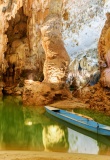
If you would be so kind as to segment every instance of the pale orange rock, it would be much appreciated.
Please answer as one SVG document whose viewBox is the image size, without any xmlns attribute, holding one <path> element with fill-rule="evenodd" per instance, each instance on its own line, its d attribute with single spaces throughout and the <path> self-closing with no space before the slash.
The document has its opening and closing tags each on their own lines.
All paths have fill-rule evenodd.
<svg viewBox="0 0 110 160">
<path fill-rule="evenodd" d="M 100 81 L 103 87 L 109 87 L 110 89 L 110 13 L 107 13 L 106 15 L 107 17 L 107 21 L 106 19 L 105 25 L 102 30 L 102 31 L 99 41 L 98 48 L 99 58 L 99 62 L 102 75 L 101 73 L 101 79 Z"/>
<path fill-rule="evenodd" d="M 69 61 L 69 57 L 64 46 L 61 35 L 61 20 L 59 16 L 55 15 L 51 14 L 53 15 L 48 16 L 46 20 L 43 24 L 41 29 L 42 35 L 42 42 L 44 50 L 45 50 L 46 58 L 44 65 L 44 81 L 48 83 L 65 83 L 66 79 L 66 75 L 68 70 Z"/>
<path fill-rule="evenodd" d="M 59 87 L 58 85 L 57 85 L 41 82 L 29 80 L 25 80 L 25 84 L 23 92 L 23 102 L 25 105 L 34 106 L 43 106 L 47 104 L 49 104 L 55 101 L 69 99 L 73 98 L 72 97 L 72 96 L 69 91 L 65 86 L 60 86 L 60 90 Z"/>
</svg>

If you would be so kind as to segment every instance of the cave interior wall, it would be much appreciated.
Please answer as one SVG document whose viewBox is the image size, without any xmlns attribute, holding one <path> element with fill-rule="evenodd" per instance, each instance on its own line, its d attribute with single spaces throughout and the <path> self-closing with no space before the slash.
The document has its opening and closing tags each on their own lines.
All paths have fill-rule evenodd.
<svg viewBox="0 0 110 160">
<path fill-rule="evenodd" d="M 88 59 L 89 59 L 87 55 L 97 55 L 97 49 L 96 45 L 90 51 L 90 48 L 84 53 L 81 54 L 82 51 L 77 47 L 81 46 L 80 44 L 81 40 L 80 37 L 78 43 L 74 38 L 70 38 L 71 31 L 73 36 L 77 37 L 76 34 L 81 34 L 77 30 L 73 30 L 74 28 L 79 30 L 83 29 L 80 25 L 81 25 L 86 22 L 81 22 L 81 17 L 77 20 L 76 16 L 73 24 L 71 20 L 72 14 L 76 15 L 76 11 L 72 10 L 72 7 L 70 1 L 64 1 L 62 6 L 62 2 L 58 0 L 54 2 L 53 0 L 49 1 L 39 2 L 34 0 L 28 1 L 24 1 L 18 0 L 20 1 L 12 1 L 12 4 L 7 1 L 4 9 L 4 3 L 1 2 L 2 15 L 5 19 L 2 25 L 4 25 L 2 33 L 4 39 L 5 45 L 0 48 L 4 48 L 0 55 L 0 59 L 3 64 L 1 67 L 1 91 L 4 86 L 4 92 L 8 94 L 16 93 L 21 94 L 22 92 L 22 88 L 24 84 L 24 80 L 28 79 L 43 81 L 43 68 L 45 57 L 44 50 L 42 46 L 41 34 L 41 29 L 45 19 L 48 14 L 59 13 L 62 18 L 62 33 L 64 44 L 69 54 L 71 61 L 69 68 L 69 72 L 67 80 L 67 83 L 72 83 L 73 87 L 74 86 L 78 87 L 83 86 L 89 82 L 90 85 L 97 83 L 100 77 L 100 67 L 98 62 L 94 63 L 94 65 L 90 65 Z M 92 7 L 99 5 L 99 12 L 95 9 L 97 15 L 91 16 L 93 15 L 86 14 L 85 21 L 87 21 L 88 25 L 92 25 L 89 20 L 94 18 L 101 17 L 104 3 L 98 1 L 93 3 Z M 68 49 L 72 47 L 67 43 L 71 43 L 70 39 L 73 40 L 74 45 L 73 46 L 73 50 Z M 74 4 L 77 10 L 79 3 L 75 1 Z M 87 0 L 86 3 L 89 7 L 89 0 Z M 85 12 L 85 10 L 82 10 L 82 16 Z M 82 7 L 85 6 L 81 0 Z M 6 7 L 8 3 L 8 8 Z M 78 25 L 75 27 L 76 23 Z M 76 53 L 76 48 L 78 49 Z M 4 80 L 4 84 L 2 83 Z M 3 72 L 3 78 L 2 76 Z M 97 57 L 93 58 L 94 59 Z M 93 9 L 92 12 L 93 13 Z M 96 40 L 95 43 L 96 44 Z M 72 78 L 72 82 L 71 81 Z"/>
</svg>

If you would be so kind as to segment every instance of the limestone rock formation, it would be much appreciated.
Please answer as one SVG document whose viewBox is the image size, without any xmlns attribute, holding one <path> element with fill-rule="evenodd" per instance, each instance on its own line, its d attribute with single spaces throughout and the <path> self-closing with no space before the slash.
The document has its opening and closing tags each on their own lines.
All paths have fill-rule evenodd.
<svg viewBox="0 0 110 160">
<path fill-rule="evenodd" d="M 72 94 L 71 96 L 70 92 L 66 86 L 62 85 L 61 84 L 59 89 L 59 84 L 53 84 L 47 83 L 36 81 L 29 80 L 25 80 L 25 84 L 23 94 L 23 103 L 26 105 L 28 105 L 40 106 L 44 105 L 49 104 L 55 101 L 68 99 L 72 99 Z"/>
<path fill-rule="evenodd" d="M 100 35 L 103 26 L 105 21 L 105 16 L 104 11 L 105 13 L 105 8 L 104 1 L 98 0 L 92 0 L 94 1 L 88 0 L 84 0 L 86 1 L 80 0 L 81 1 L 73 0 L 67 0 L 63 5 L 63 29 L 62 33 L 66 49 L 67 50 L 69 54 L 71 59 L 70 68 L 70 72 L 72 71 L 74 74 L 74 79 L 77 79 L 81 84 L 83 80 L 85 84 L 86 83 L 88 82 L 85 80 L 85 73 L 88 80 L 88 71 L 89 73 L 89 79 L 91 74 L 90 72 L 96 67 L 95 73 L 99 68 L 98 65 L 98 60 L 97 45 Z M 76 60 L 78 64 L 78 68 L 80 68 L 81 66 L 82 71 L 80 72 L 84 72 L 84 76 L 80 75 L 81 76 L 77 77 L 79 71 L 71 64 L 75 62 Z M 73 71 L 76 70 L 75 72 Z"/>
<path fill-rule="evenodd" d="M 70 63 L 69 69 L 68 80 L 68 81 L 71 86 L 72 84 L 75 89 L 75 87 L 77 88 L 81 88 L 88 84 L 92 85 L 97 83 L 98 82 L 100 77 L 100 73 L 99 66 L 97 64 L 93 66 L 90 66 L 90 64 L 88 64 L 88 61 L 86 57 L 85 56 L 80 60 L 76 59 Z"/>
<path fill-rule="evenodd" d="M 55 99 L 63 99 L 71 97 L 70 93 L 66 86 L 66 82 L 78 89 L 83 88 L 86 84 L 92 85 L 98 82 L 100 75 L 100 69 L 101 71 L 101 84 L 105 87 L 110 87 L 110 77 L 109 73 L 110 63 L 110 41 L 109 43 L 110 35 L 110 21 L 109 0 L 105 1 L 101 0 L 79 0 L 46 0 L 42 1 L 32 0 L 6 0 L 4 1 L 0 0 L 0 97 L 2 93 L 6 94 L 23 95 L 24 103 L 29 105 L 29 97 L 31 104 L 37 104 L 36 99 L 37 97 L 38 104 L 49 103 Z M 105 15 L 108 11 L 106 24 L 103 29 L 105 21 Z M 98 48 L 99 56 L 97 53 L 97 45 L 99 37 L 100 37 Z M 48 97 L 47 99 L 42 88 L 46 88 L 45 92 Z M 33 81 L 30 88 L 30 83 L 23 83 L 26 82 Z M 69 75 L 68 72 L 68 65 L 69 67 Z M 99 63 L 97 62 L 99 57 Z M 28 91 L 31 95 L 29 96 Z"/>
<path fill-rule="evenodd" d="M 110 115 L 110 92 L 109 88 L 105 88 L 105 89 L 102 87 L 100 83 L 97 84 L 93 86 L 89 87 L 88 86 L 82 89 L 83 90 L 76 90 L 78 91 L 74 92 L 74 96 L 78 97 L 76 96 L 79 95 L 79 97 L 85 104 L 89 104 L 90 105 L 86 107 L 93 110 L 95 110 L 106 113 L 108 115 Z"/>
<path fill-rule="evenodd" d="M 1 29 L 1 41 L 0 45 L 1 50 L 0 57 L 0 76 L 1 76 L 0 80 L 1 84 L 0 86 L 0 90 L 7 94 L 15 94 L 14 90 L 17 90 L 13 88 L 18 88 L 20 91 L 23 86 L 23 83 L 25 79 L 30 79 L 43 81 L 43 64 L 45 59 L 44 52 L 41 42 L 41 36 L 39 26 L 40 24 L 37 19 L 41 17 L 36 17 L 36 14 L 39 10 L 39 4 L 35 4 L 36 2 L 34 0 L 29 2 L 28 1 L 16 0 L 12 1 L 8 0 L 7 1 L 1 2 L 0 7 L 1 7 L 0 11 L 1 23 L 2 21 L 4 22 L 0 25 Z M 48 4 L 46 4 L 40 7 L 45 8 Z M 20 94 L 23 92 L 17 92 Z M 4 84 L 1 82 L 4 81 Z M 7 91 L 10 90 L 9 92 Z"/>
<path fill-rule="evenodd" d="M 50 7 L 47 15 L 48 16 L 43 19 L 43 23 L 41 27 L 42 43 L 45 53 L 46 56 L 44 66 L 43 72 L 44 74 L 44 80 L 42 83 L 34 82 L 31 85 L 30 89 L 28 89 L 30 85 L 28 84 L 31 82 L 27 81 L 26 81 L 24 89 L 23 94 L 23 100 L 24 104 L 28 105 L 30 104 L 37 105 L 41 105 L 50 103 L 55 100 L 59 100 L 72 97 L 71 94 L 66 86 L 66 80 L 69 62 L 69 57 L 67 53 L 62 40 L 61 31 L 62 26 L 61 19 L 61 7 L 62 1 L 58 0 L 59 1 L 52 1 L 54 0 L 50 1 Z"/>
<path fill-rule="evenodd" d="M 107 13 L 107 19 L 105 23 L 105 25 L 102 31 L 101 36 L 99 40 L 98 48 L 99 56 L 100 60 L 99 58 L 100 68 L 102 72 L 101 77 L 101 81 L 100 79 L 102 86 L 107 87 L 109 87 L 110 89 L 110 13 Z"/>
<path fill-rule="evenodd" d="M 46 59 L 44 65 L 44 81 L 48 83 L 58 83 L 56 84 L 65 83 L 66 81 L 66 79 L 69 62 L 69 57 L 64 46 L 61 35 L 61 18 L 57 15 L 51 14 L 51 15 L 47 17 L 47 18 L 43 24 L 42 29 L 41 27 L 42 37 L 42 43 L 45 51 L 46 57 Z"/>
</svg>

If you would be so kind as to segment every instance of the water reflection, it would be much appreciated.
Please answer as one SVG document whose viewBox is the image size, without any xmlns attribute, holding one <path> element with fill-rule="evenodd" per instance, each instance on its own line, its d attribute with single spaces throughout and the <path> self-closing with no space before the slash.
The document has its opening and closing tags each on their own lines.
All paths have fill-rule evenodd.
<svg viewBox="0 0 110 160">
<path fill-rule="evenodd" d="M 91 138 L 84 135 L 73 130 L 68 128 L 68 131 L 69 135 L 68 133 L 69 147 L 69 152 L 72 153 L 70 152 L 81 153 L 85 153 L 98 154 L 99 150 L 99 147 L 97 141 Z"/>
<path fill-rule="evenodd" d="M 0 103 L 0 150 L 33 150 L 42 151 L 46 150 L 50 151 L 78 153 L 102 154 L 106 154 L 110 155 L 110 139 L 103 139 L 101 136 L 100 141 L 97 141 L 97 137 L 93 136 L 89 137 L 83 134 L 79 133 L 79 131 L 75 131 L 75 127 L 74 130 L 69 128 L 71 128 L 72 127 L 66 125 L 66 124 L 54 120 L 50 117 L 45 114 L 45 109 L 41 107 L 37 107 L 37 109 L 36 109 L 32 107 L 28 108 L 23 106 L 21 102 L 21 97 L 16 97 L 8 96 L 3 99 Z"/>
<path fill-rule="evenodd" d="M 43 143 L 45 147 L 45 150 L 52 151 L 56 151 L 60 152 L 64 151 L 62 152 L 68 151 L 69 144 L 68 141 L 68 131 L 66 127 L 59 125 L 47 125 L 49 126 L 45 126 L 43 130 Z"/>
<path fill-rule="evenodd" d="M 22 107 L 16 103 L 15 98 L 14 101 L 11 97 L 7 97 L 9 98 L 4 99 L 4 103 L 3 104 L 1 108 L 0 106 L 1 112 L 0 111 L 1 115 L 0 118 L 1 134 L 2 141 L 1 145 L 2 149 L 12 149 L 13 147 L 17 148 L 21 148 L 23 143 L 24 132 L 22 132 L 24 128 L 23 122 L 24 124 L 24 118 L 22 110 Z"/>
</svg>

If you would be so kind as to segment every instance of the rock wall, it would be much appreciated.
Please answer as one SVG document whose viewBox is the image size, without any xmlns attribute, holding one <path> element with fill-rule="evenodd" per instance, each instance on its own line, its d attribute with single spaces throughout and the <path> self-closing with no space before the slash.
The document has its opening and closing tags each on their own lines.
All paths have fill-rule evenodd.
<svg viewBox="0 0 110 160">
<path fill-rule="evenodd" d="M 41 1 L 33 0 L 6 0 L 4 1 L 0 1 L 0 34 L 1 32 L 0 41 L 0 96 L 2 93 L 2 89 L 4 93 L 11 94 L 22 94 L 24 86 L 24 80 L 28 80 L 43 81 L 43 78 L 45 83 L 54 83 L 65 84 L 60 87 L 65 86 L 68 69 L 69 62 L 70 60 L 69 72 L 68 76 L 67 81 L 72 81 L 76 87 L 83 86 L 89 82 L 91 86 L 96 83 L 99 79 L 100 75 L 97 50 L 98 40 L 99 38 L 106 19 L 106 13 L 109 12 L 109 1 L 97 0 L 84 0 L 86 1 L 80 0 L 80 2 L 76 0 L 46 0 Z M 104 34 L 104 41 L 103 36 L 100 37 L 98 50 L 101 61 L 101 65 L 106 65 L 106 70 L 104 71 L 102 66 L 100 68 L 103 73 L 101 77 L 107 75 L 105 79 L 101 79 L 103 86 L 109 86 L 109 78 L 108 74 L 109 62 L 109 17 L 104 28 L 102 32 L 102 36 Z M 106 43 L 106 46 L 102 43 Z M 104 54 L 102 53 L 104 49 Z M 75 82 L 72 80 L 75 79 Z"/>
<path fill-rule="evenodd" d="M 7 49 L 7 45 L 8 39 L 5 33 L 7 31 L 8 25 L 8 20 L 12 19 L 11 18 L 11 17 L 15 17 L 15 15 L 18 9 L 22 6 L 22 2 L 18 0 L 19 1 L 15 1 L 13 4 L 11 0 L 8 1 L 8 0 L 4 1 L 0 1 L 0 35 L 1 33 L 0 38 L 0 95 L 2 94 L 3 84 L 3 73 L 5 73 L 8 65 L 7 66 L 7 62 L 4 57 L 5 57 L 4 54 L 4 53 Z"/>
<path fill-rule="evenodd" d="M 44 51 L 41 44 L 41 35 L 39 27 L 40 24 L 41 26 L 41 17 L 40 17 L 35 13 L 39 13 L 40 9 L 45 15 L 44 10 L 45 10 L 48 3 L 43 2 L 45 3 L 41 4 L 42 3 L 34 1 L 30 1 L 24 0 L 26 1 L 18 0 L 8 0 L 4 1 L 0 1 L 0 14 L 1 22 L 0 29 L 1 33 L 0 46 L 1 50 L 0 51 L 0 94 L 2 94 L 3 86 L 4 88 L 4 92 L 9 94 L 14 93 L 14 88 L 18 87 L 19 90 L 19 85 L 20 87 L 23 82 L 24 79 L 26 79 L 43 80 L 43 65 L 45 57 Z M 5 84 L 2 84 L 4 80 Z"/>
<path fill-rule="evenodd" d="M 45 28 L 43 23 L 48 15 L 55 14 L 60 15 L 57 20 L 56 27 L 59 27 L 58 33 L 56 33 L 57 38 L 59 38 L 59 42 L 53 45 L 53 49 L 60 41 L 59 48 L 55 51 L 58 57 L 55 61 L 59 60 L 58 64 L 52 69 L 58 68 L 55 72 L 59 72 L 58 80 L 60 77 L 60 81 L 65 82 L 68 67 L 69 59 L 62 40 L 61 31 L 62 25 L 61 21 L 62 1 L 58 0 L 54 1 L 53 0 L 43 1 L 29 0 L 31 1 L 24 0 L 26 1 L 18 0 L 8 0 L 0 3 L 1 11 L 0 15 L 1 17 L 1 23 L 3 20 L 3 24 L 1 24 L 1 41 L 0 46 L 1 44 L 0 62 L 1 68 L 0 72 L 1 77 L 0 78 L 0 94 L 2 91 L 7 94 L 22 94 L 23 83 L 25 79 L 43 81 L 43 67 L 45 59 L 45 53 L 47 53 L 44 45 L 45 41 L 43 40 L 51 35 L 47 35 L 41 34 L 41 29 Z M 44 70 L 45 79 L 50 78 L 46 75 L 50 74 L 46 68 L 47 66 L 45 65 Z M 53 35 L 53 42 L 56 35 L 52 33 Z M 62 54 L 58 50 L 62 48 Z M 55 32 L 55 27 L 52 31 L 50 32 Z M 55 26 L 55 22 L 56 18 L 53 22 Z M 48 73 L 45 74 L 46 69 Z M 43 47 L 41 46 L 43 41 Z M 57 62 L 51 62 L 55 64 Z M 16 90 L 20 90 L 17 93 Z M 61 48 L 60 43 L 62 46 Z M 45 24 L 46 26 L 46 21 Z M 52 27 L 53 23 L 51 26 Z M 3 83 L 4 80 L 4 85 Z"/>
<path fill-rule="evenodd" d="M 25 81 L 25 85 L 23 95 L 23 100 L 24 104 L 28 105 L 32 104 L 33 105 L 42 105 L 46 104 L 51 103 L 56 100 L 60 100 L 70 98 L 72 97 L 71 94 L 66 86 L 67 71 L 68 71 L 69 60 L 70 60 L 63 43 L 62 38 L 61 31 L 62 27 L 61 18 L 61 14 L 62 0 L 51 0 L 50 3 L 50 7 L 48 11 L 47 13 L 46 11 L 47 16 L 43 17 L 42 22 L 43 22 L 41 28 L 42 41 L 42 45 L 44 49 L 46 57 L 45 60 L 43 72 L 44 74 L 44 80 L 42 83 L 36 82 Z"/>
<path fill-rule="evenodd" d="M 110 89 L 110 13 L 107 13 L 106 16 L 107 16 L 107 20 L 106 21 L 100 37 L 98 47 L 99 55 L 100 61 L 99 59 L 100 64 L 100 68 L 102 72 L 101 76 L 101 80 L 100 80 L 103 87 L 109 87 Z"/>
<path fill-rule="evenodd" d="M 91 77 L 95 77 L 96 73 L 98 77 L 100 71 L 99 69 L 98 56 L 97 47 L 101 32 L 102 29 L 106 20 L 106 16 L 105 15 L 109 9 L 109 5 L 107 8 L 107 0 L 106 2 L 102 0 L 92 0 L 94 1 L 88 0 L 84 0 L 86 1 L 80 0 L 81 1 L 73 0 L 69 0 L 67 1 L 65 0 L 63 4 L 62 17 L 63 24 L 63 28 L 62 33 L 64 42 L 66 49 L 69 54 L 71 59 L 70 68 L 70 72 L 68 76 L 68 80 L 70 81 L 70 75 L 72 74 L 73 79 L 78 83 L 76 84 L 78 88 L 84 86 L 89 82 L 87 81 L 91 81 Z"/>
<path fill-rule="evenodd" d="M 22 99 L 23 99 L 23 104 L 27 105 L 28 106 L 32 105 L 33 106 L 42 106 L 53 103 L 54 102 L 60 100 L 71 99 L 72 97 L 71 93 L 70 92 L 66 86 L 60 84 L 60 87 L 59 84 L 55 84 L 42 82 L 29 80 L 25 80 L 25 85 L 24 87 Z"/>
<path fill-rule="evenodd" d="M 73 93 L 75 97 L 79 96 L 82 99 L 84 103 L 86 103 L 90 105 L 89 108 L 103 112 L 107 114 L 108 115 L 110 115 L 110 80 L 110 56 L 109 52 L 110 48 L 110 8 L 110 1 L 108 0 L 105 5 L 104 8 L 104 14 L 106 14 L 106 20 L 102 30 L 101 33 L 98 43 L 98 55 L 99 65 L 101 73 L 101 77 L 99 83 L 95 85 L 90 87 L 86 87 Z"/>
<path fill-rule="evenodd" d="M 57 14 L 50 14 L 47 18 L 43 24 L 42 29 L 41 27 L 42 37 L 42 43 L 45 51 L 46 57 L 46 59 L 44 65 L 44 81 L 48 83 L 58 83 L 56 84 L 65 83 L 66 81 L 66 79 L 69 62 L 69 57 L 67 53 L 62 40 L 61 31 L 61 16 Z"/>
</svg>

